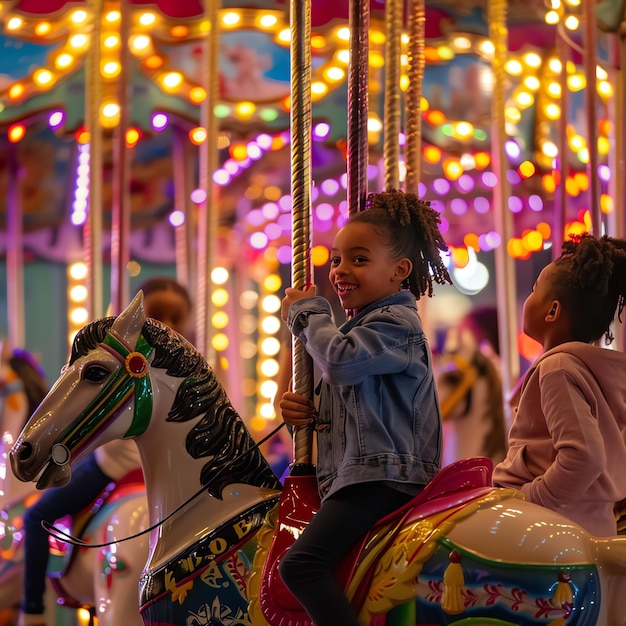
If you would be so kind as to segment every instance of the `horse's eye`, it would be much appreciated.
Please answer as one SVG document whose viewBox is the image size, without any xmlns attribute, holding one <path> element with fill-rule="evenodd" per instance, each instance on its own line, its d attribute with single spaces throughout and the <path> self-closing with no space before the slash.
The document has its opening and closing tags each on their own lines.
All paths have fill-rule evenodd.
<svg viewBox="0 0 626 626">
<path fill-rule="evenodd" d="M 108 369 L 100 365 L 93 364 L 88 366 L 84 369 L 82 379 L 91 382 L 98 383 L 103 381 L 110 373 Z"/>
</svg>

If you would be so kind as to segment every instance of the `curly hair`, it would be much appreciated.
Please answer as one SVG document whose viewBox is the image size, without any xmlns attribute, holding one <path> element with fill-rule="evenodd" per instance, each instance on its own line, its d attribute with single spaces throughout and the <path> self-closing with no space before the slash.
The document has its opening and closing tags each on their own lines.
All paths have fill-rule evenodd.
<svg viewBox="0 0 626 626">
<path fill-rule="evenodd" d="M 429 202 L 422 201 L 414 194 L 401 191 L 391 190 L 378 193 L 371 193 L 367 198 L 364 210 L 354 214 L 349 219 L 350 224 L 357 222 L 370 224 L 386 236 L 392 253 L 395 258 L 408 257 L 412 262 L 413 268 L 403 286 L 411 291 L 418 299 L 423 295 L 433 296 L 433 282 L 453 284 L 439 252 L 446 252 L 448 248 L 439 229 L 441 220 L 438 212 L 431 208 Z"/>
<path fill-rule="evenodd" d="M 606 344 L 611 344 L 614 338 L 611 327 L 616 317 L 621 323 L 626 293 L 626 240 L 604 236 L 597 238 L 589 234 L 574 236 L 562 245 L 562 255 L 555 261 L 556 275 L 553 284 L 555 295 L 567 311 L 572 325 L 572 334 L 581 341 L 596 342 L 604 335 Z"/>
</svg>

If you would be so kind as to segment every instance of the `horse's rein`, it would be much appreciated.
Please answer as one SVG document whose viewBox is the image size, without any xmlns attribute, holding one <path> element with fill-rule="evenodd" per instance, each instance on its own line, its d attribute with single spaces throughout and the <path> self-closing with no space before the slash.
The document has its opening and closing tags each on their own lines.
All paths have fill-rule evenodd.
<svg viewBox="0 0 626 626">
<path fill-rule="evenodd" d="M 42 527 L 51 535 L 62 542 L 81 547 L 92 548 L 102 548 L 134 539 L 153 531 L 161 526 L 181 510 L 206 491 L 211 483 L 219 477 L 228 466 L 225 466 L 214 475 L 210 481 L 172 511 L 163 519 L 141 531 L 127 537 L 108 542 L 96 544 L 85 542 L 44 520 L 41 521 Z M 251 452 L 257 449 L 276 434 L 287 424 L 282 422 L 262 439 L 246 450 L 237 455 L 230 463 L 234 463 L 244 457 Z"/>
</svg>

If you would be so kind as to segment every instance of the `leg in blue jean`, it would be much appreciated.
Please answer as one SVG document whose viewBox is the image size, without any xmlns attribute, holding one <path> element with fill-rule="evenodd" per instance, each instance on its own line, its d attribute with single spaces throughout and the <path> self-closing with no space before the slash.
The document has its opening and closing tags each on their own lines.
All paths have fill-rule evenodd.
<svg viewBox="0 0 626 626">
<path fill-rule="evenodd" d="M 316 626 L 360 626 L 357 617 L 341 587 L 333 576 L 333 568 L 366 534 L 374 523 L 410 500 L 410 496 L 378 483 L 366 483 L 346 487 L 326 499 L 307 527 L 282 560 L 279 569 L 282 580 L 306 610 Z"/>
<path fill-rule="evenodd" d="M 95 455 L 91 454 L 73 469 L 70 483 L 66 486 L 45 491 L 38 501 L 25 512 L 24 519 L 25 536 L 24 541 L 24 583 L 21 604 L 22 612 L 30 614 L 44 614 L 44 599 L 48 553 L 48 532 L 41 525 L 42 520 L 52 523 L 66 515 L 75 515 L 91 504 L 112 480 L 102 472 L 95 459 Z"/>
</svg>

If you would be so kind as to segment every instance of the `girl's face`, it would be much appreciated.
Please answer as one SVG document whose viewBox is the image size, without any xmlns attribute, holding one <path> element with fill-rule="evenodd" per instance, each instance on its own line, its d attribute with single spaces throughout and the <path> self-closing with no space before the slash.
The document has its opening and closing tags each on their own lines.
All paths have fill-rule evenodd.
<svg viewBox="0 0 626 626">
<path fill-rule="evenodd" d="M 144 308 L 146 316 L 157 320 L 169 326 L 182 335 L 185 335 L 191 312 L 188 303 L 182 295 L 171 289 L 161 289 L 144 295 Z"/>
<path fill-rule="evenodd" d="M 359 310 L 374 302 L 398 292 L 404 279 L 408 276 L 412 268 L 409 258 L 395 259 L 391 257 L 389 245 L 372 224 L 357 222 L 347 224 L 336 235 L 330 257 L 329 280 L 345 309 Z"/>
<path fill-rule="evenodd" d="M 548 319 L 555 300 L 553 296 L 552 282 L 556 271 L 553 263 L 551 263 L 542 270 L 533 287 L 532 291 L 524 303 L 523 308 L 523 329 L 526 334 L 540 343 L 544 343 L 548 326 Z"/>
</svg>

